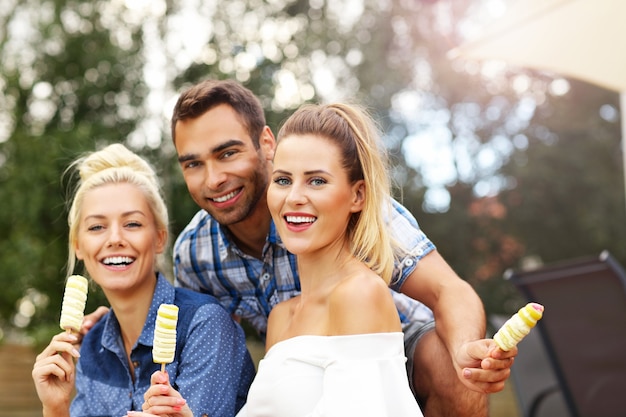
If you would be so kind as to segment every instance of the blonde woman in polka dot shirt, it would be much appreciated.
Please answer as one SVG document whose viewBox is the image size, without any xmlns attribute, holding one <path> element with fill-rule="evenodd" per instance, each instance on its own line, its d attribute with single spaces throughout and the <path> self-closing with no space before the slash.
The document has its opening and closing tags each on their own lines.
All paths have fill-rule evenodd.
<svg viewBox="0 0 626 417">
<path fill-rule="evenodd" d="M 68 272 L 73 273 L 76 261 L 82 261 L 89 276 L 103 290 L 112 308 L 85 336 L 78 351 L 76 335 L 60 332 L 37 357 L 32 373 L 38 395 L 42 403 L 44 417 L 80 416 L 85 417 L 130 415 L 142 409 L 144 397 L 152 382 L 169 397 L 172 406 L 160 410 L 187 417 L 204 415 L 231 417 L 242 407 L 254 374 L 254 365 L 247 350 L 243 331 L 213 297 L 173 287 L 160 272 L 168 237 L 168 217 L 155 172 L 144 160 L 120 144 L 115 144 L 77 160 L 72 166 L 78 169 L 80 178 L 69 213 L 69 241 Z M 152 362 L 152 341 L 157 309 L 162 302 L 179 305 L 176 354 L 173 363 L 167 364 L 165 374 L 159 371 L 160 365 Z"/>
</svg>

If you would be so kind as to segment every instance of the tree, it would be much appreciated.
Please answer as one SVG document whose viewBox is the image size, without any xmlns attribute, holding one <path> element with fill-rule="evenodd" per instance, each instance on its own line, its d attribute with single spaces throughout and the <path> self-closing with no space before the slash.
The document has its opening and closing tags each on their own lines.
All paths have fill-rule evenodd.
<svg viewBox="0 0 626 417">
<path fill-rule="evenodd" d="M 626 229 L 622 225 L 626 224 L 626 216 L 619 125 L 616 111 L 608 111 L 617 108 L 617 94 L 581 82 L 571 81 L 571 89 L 569 93 L 541 106 L 532 125 L 527 129 L 528 147 L 515 153 L 509 164 L 503 170 L 503 174 L 511 178 L 511 186 L 502 195 L 502 199 L 514 215 L 505 227 L 525 242 L 527 247 L 526 255 L 538 257 L 547 262 L 599 254 L 604 249 L 611 251 L 622 263 L 626 263 L 625 250 Z"/>
<path fill-rule="evenodd" d="M 295 108 L 307 101 L 349 100 L 365 104 L 380 123 L 392 160 L 398 198 L 410 209 L 433 242 L 461 276 L 478 289 L 489 311 L 513 310 L 516 296 L 501 278 L 507 268 L 520 266 L 525 256 L 540 256 L 545 262 L 609 249 L 619 256 L 623 251 L 624 198 L 619 155 L 616 95 L 597 88 L 522 69 L 483 66 L 448 59 L 447 52 L 462 40 L 461 23 L 482 1 L 407 1 L 233 0 L 216 7 L 215 2 L 122 2 L 74 0 L 31 0 L 11 3 L 0 10 L 0 83 L 4 92 L 0 99 L 0 268 L 5 289 L 0 295 L 0 327 L 11 321 L 26 327 L 29 317 L 45 323 L 56 323 L 62 292 L 67 237 L 64 202 L 73 178 L 60 176 L 78 154 L 120 140 L 152 161 L 161 175 L 172 221 L 171 234 L 175 237 L 197 209 L 186 189 L 169 135 L 169 105 L 183 88 L 204 78 L 235 78 L 259 95 L 269 123 L 274 132 Z M 446 150 L 446 160 L 426 156 L 414 162 L 433 138 Z M 443 180 L 430 171 L 445 163 L 451 168 Z M 104 302 L 100 295 L 90 296 L 88 309 Z M 432 196 L 438 193 L 449 196 L 449 202 L 439 205 Z"/>
<path fill-rule="evenodd" d="M 28 1 L 13 4 L 3 16 L 0 49 L 2 68 L 0 79 L 4 91 L 0 113 L 2 124 L 0 147 L 0 222 L 3 237 L 0 243 L 1 286 L 5 289 L 0 294 L 0 324 L 6 325 L 11 319 L 13 325 L 24 327 L 34 323 L 56 323 L 63 290 L 67 249 L 67 226 L 64 202 L 72 184 L 69 176 L 62 182 L 62 173 L 76 156 L 103 144 L 124 139 L 135 129 L 136 121 L 142 117 L 142 104 L 146 91 L 142 80 L 141 27 L 125 21 L 122 11 L 106 1 L 59 1 Z M 90 296 L 90 306 L 104 303 L 102 296 Z"/>
</svg>

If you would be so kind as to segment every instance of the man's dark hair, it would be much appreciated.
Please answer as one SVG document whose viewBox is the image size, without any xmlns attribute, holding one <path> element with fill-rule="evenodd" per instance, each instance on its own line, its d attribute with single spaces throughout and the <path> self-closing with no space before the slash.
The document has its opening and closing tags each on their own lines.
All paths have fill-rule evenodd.
<svg viewBox="0 0 626 417">
<path fill-rule="evenodd" d="M 177 122 L 197 118 L 218 105 L 227 104 L 232 107 L 249 133 L 255 148 L 259 149 L 259 138 L 266 124 L 264 112 L 259 99 L 248 89 L 237 82 L 232 80 L 205 80 L 193 86 L 181 94 L 176 103 L 171 120 L 171 132 L 174 143 L 176 142 L 175 131 Z"/>
</svg>

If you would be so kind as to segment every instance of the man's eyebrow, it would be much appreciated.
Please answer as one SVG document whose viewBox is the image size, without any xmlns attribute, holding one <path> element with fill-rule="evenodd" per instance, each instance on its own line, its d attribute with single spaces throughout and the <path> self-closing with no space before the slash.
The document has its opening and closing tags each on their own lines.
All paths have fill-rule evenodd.
<svg viewBox="0 0 626 417">
<path fill-rule="evenodd" d="M 245 142 L 239 139 L 231 139 L 217 146 L 211 150 L 211 153 L 215 154 L 220 152 L 231 147 L 238 146 L 243 146 Z"/>
<path fill-rule="evenodd" d="M 198 155 L 196 154 L 186 154 L 178 156 L 178 161 L 179 163 L 183 163 L 189 161 L 198 159 Z"/>
<path fill-rule="evenodd" d="M 244 145 L 244 141 L 237 139 L 231 139 L 226 141 L 211 149 L 210 148 L 209 154 L 215 154 L 221 152 L 231 147 L 236 146 L 240 146 Z M 200 155 L 196 153 L 189 153 L 191 154 L 186 154 L 178 156 L 178 162 L 181 163 L 193 160 L 199 159 Z"/>
</svg>

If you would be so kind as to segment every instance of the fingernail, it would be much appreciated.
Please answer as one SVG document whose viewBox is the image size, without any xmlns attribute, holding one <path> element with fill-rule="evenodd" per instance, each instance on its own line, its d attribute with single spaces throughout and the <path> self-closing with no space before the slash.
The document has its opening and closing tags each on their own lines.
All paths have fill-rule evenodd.
<svg viewBox="0 0 626 417">
<path fill-rule="evenodd" d="M 468 369 L 464 369 L 463 372 L 463 376 L 466 378 L 470 378 L 471 376 L 471 371 Z"/>
<path fill-rule="evenodd" d="M 72 348 L 72 355 L 77 358 L 81 357 L 80 356 L 80 354 L 78 350 L 74 348 L 73 350 Z"/>
</svg>

